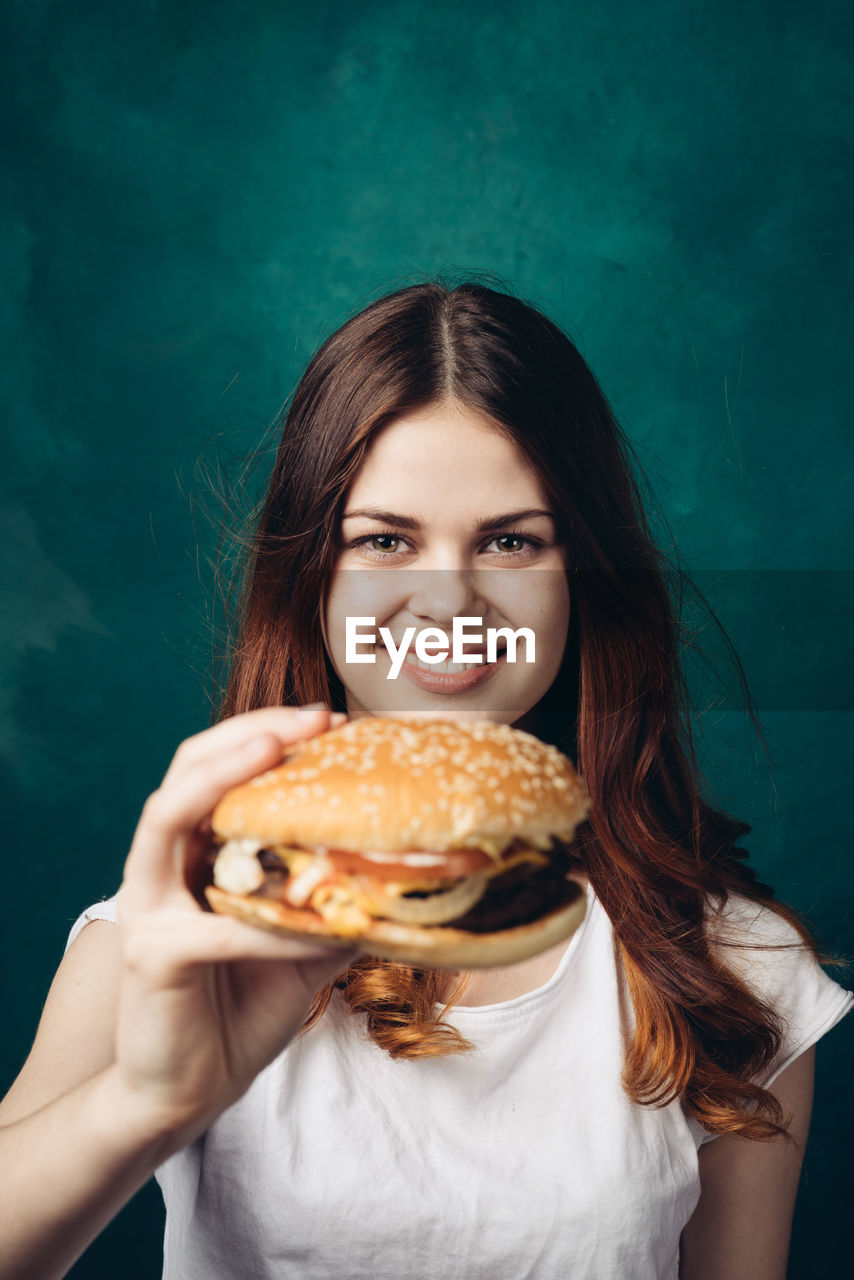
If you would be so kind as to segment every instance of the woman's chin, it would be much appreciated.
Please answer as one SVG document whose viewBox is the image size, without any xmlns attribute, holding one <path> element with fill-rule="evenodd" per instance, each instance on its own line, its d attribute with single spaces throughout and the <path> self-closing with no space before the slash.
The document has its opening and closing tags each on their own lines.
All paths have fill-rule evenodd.
<svg viewBox="0 0 854 1280">
<path fill-rule="evenodd" d="M 348 714 L 351 719 L 357 719 L 367 716 L 398 718 L 414 717 L 452 720 L 461 723 L 482 720 L 489 720 L 498 724 L 506 724 L 524 728 L 535 713 L 535 708 L 525 704 L 521 706 L 480 704 L 465 704 L 454 698 L 411 698 L 395 700 L 379 698 L 364 698 L 348 706 Z"/>
<path fill-rule="evenodd" d="M 425 719 L 434 718 L 455 721 L 461 723 L 487 719 L 496 723 L 512 723 L 512 719 L 490 709 L 464 708 L 451 705 L 444 708 L 416 709 L 393 711 L 385 713 L 393 718 L 399 718 L 416 717 Z"/>
</svg>

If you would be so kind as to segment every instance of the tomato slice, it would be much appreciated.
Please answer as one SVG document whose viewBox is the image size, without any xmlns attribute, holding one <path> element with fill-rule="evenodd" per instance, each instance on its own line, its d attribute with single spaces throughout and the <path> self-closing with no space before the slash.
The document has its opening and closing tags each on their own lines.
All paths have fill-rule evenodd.
<svg viewBox="0 0 854 1280">
<path fill-rule="evenodd" d="M 475 848 L 465 848 L 433 853 L 426 851 L 406 851 L 414 861 L 385 861 L 391 854 L 381 854 L 381 861 L 350 851 L 331 849 L 326 855 L 338 870 L 346 874 L 361 874 L 388 881 L 456 879 L 472 875 L 493 865 L 493 861 L 485 851 Z"/>
</svg>

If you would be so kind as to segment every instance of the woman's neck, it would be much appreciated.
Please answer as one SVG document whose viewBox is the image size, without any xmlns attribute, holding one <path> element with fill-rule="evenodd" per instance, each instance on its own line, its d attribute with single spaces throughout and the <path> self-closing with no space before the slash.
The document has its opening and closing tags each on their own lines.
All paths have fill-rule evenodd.
<svg viewBox="0 0 854 1280">
<path fill-rule="evenodd" d="M 454 971 L 449 973 L 442 999 L 447 1000 L 458 983 L 458 978 L 464 978 L 459 998 L 455 1003 L 465 1007 L 478 1007 L 505 1002 L 534 991 L 547 983 L 556 971 L 570 941 L 564 940 L 551 948 L 525 961 L 499 968 L 469 971 L 464 974 Z"/>
<path fill-rule="evenodd" d="M 503 1003 L 536 990 L 547 983 L 556 971 L 571 939 L 567 939 L 525 961 L 506 966 L 472 971 L 451 971 L 442 993 L 442 1000 L 446 1001 L 463 978 L 459 999 L 454 1002 L 463 1007 L 481 1007 L 492 1004 Z M 589 882 L 585 874 L 577 872 L 572 876 L 586 889 Z"/>
</svg>

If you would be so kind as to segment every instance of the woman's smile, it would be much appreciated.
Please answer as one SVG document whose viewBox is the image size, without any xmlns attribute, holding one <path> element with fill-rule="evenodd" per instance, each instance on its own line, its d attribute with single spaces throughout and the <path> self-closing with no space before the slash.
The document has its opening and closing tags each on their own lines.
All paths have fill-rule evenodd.
<svg viewBox="0 0 854 1280">
<path fill-rule="evenodd" d="M 494 675 L 504 660 L 504 654 L 500 653 L 495 662 L 487 663 L 482 655 L 480 665 L 468 663 L 458 664 L 449 659 L 439 663 L 430 664 L 421 661 L 415 653 L 411 652 L 406 656 L 400 673 L 418 688 L 432 692 L 452 694 L 466 691 L 482 684 Z"/>
</svg>

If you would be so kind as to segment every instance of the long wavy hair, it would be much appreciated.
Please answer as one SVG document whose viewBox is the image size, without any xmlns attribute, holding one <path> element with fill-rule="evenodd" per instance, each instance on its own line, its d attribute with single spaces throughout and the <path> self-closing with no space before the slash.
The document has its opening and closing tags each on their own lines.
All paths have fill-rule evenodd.
<svg viewBox="0 0 854 1280">
<path fill-rule="evenodd" d="M 327 657 L 321 631 L 322 602 L 336 559 L 336 535 L 345 497 L 376 434 L 401 415 L 450 399 L 487 417 L 516 441 L 539 474 L 570 557 L 571 625 L 563 665 L 546 700 L 542 734 L 574 758 L 591 794 L 592 810 L 579 836 L 579 849 L 591 886 L 611 919 L 635 1014 L 634 1037 L 626 1053 L 623 1083 L 637 1103 L 660 1106 L 677 1098 L 707 1130 L 764 1139 L 787 1131 L 774 1095 L 754 1082 L 781 1047 L 781 1028 L 775 1015 L 724 962 L 709 938 L 709 914 L 735 892 L 777 911 L 816 953 L 805 926 L 748 867 L 738 843 L 751 828 L 704 800 L 692 733 L 692 712 L 680 658 L 685 640 L 680 610 L 691 581 L 656 548 L 642 500 L 641 468 L 596 380 L 570 339 L 536 307 L 482 283 L 429 281 L 402 288 L 373 302 L 329 337 L 314 355 L 274 429 L 281 433 L 269 482 L 252 520 L 230 593 L 235 600 L 223 645 L 214 720 L 268 705 L 297 705 L 322 700 L 344 711 L 345 693 Z M 363 956 L 318 995 L 303 1030 L 319 1020 L 337 987 L 354 1013 L 364 1014 L 372 1040 L 396 1058 L 465 1052 L 472 1047 L 444 1016 L 464 991 L 465 978 L 448 992 L 448 974 Z M 730 653 L 753 715 L 743 671 L 730 645 Z"/>
</svg>

